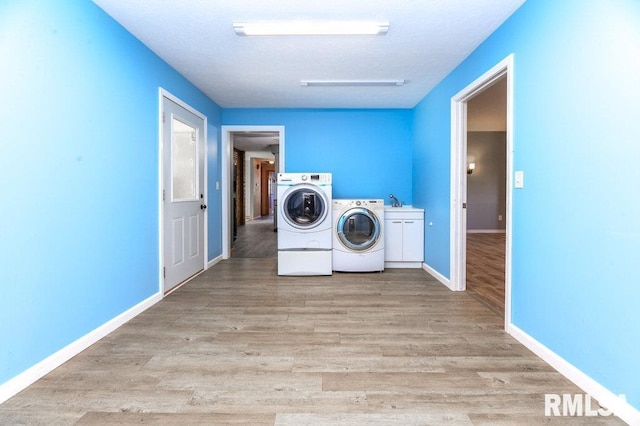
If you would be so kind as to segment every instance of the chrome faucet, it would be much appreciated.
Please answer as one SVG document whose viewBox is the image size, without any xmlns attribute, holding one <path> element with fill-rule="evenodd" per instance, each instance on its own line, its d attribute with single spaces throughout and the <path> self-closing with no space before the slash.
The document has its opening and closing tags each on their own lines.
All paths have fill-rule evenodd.
<svg viewBox="0 0 640 426">
<path fill-rule="evenodd" d="M 402 203 L 392 194 L 390 194 L 390 199 L 392 199 L 393 200 L 392 207 L 402 207 Z"/>
</svg>

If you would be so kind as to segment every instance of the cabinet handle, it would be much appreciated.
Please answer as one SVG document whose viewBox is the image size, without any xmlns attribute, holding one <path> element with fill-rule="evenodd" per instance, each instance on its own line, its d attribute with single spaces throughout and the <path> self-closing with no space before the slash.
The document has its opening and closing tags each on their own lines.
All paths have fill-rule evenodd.
<svg viewBox="0 0 640 426">
<path fill-rule="evenodd" d="M 392 223 L 402 223 L 402 221 L 392 221 Z"/>
<path fill-rule="evenodd" d="M 414 221 L 405 221 L 405 223 L 414 223 Z"/>
</svg>

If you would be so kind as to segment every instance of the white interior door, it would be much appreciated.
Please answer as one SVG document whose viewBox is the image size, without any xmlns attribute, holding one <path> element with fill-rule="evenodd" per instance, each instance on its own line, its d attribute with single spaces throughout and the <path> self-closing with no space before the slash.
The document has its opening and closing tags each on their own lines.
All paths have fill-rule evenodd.
<svg viewBox="0 0 640 426">
<path fill-rule="evenodd" d="M 163 258 L 164 292 L 168 291 L 204 269 L 204 252 L 206 203 L 204 177 L 204 149 L 205 119 L 197 115 L 170 99 L 163 96 L 162 100 L 163 170 L 162 184 L 163 188 Z"/>
</svg>

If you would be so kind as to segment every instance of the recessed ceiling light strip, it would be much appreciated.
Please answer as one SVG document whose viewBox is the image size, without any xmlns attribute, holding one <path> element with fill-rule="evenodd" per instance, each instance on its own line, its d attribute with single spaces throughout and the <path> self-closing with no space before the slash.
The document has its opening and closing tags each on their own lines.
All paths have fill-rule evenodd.
<svg viewBox="0 0 640 426">
<path fill-rule="evenodd" d="M 315 22 L 294 21 L 290 22 L 242 22 L 233 24 L 234 31 L 240 36 L 274 36 L 287 35 L 291 36 L 312 35 L 383 35 L 387 33 L 389 26 L 389 22 L 336 21 L 322 22 Z"/>
<path fill-rule="evenodd" d="M 405 80 L 390 79 L 388 80 L 301 80 L 300 82 L 301 86 L 312 87 L 376 87 L 380 87 L 401 86 L 405 84 Z"/>
</svg>

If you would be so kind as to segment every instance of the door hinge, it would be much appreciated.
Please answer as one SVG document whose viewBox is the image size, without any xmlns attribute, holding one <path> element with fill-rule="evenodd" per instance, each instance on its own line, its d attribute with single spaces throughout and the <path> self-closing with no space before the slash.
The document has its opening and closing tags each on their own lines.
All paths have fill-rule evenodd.
<svg viewBox="0 0 640 426">
<path fill-rule="evenodd" d="M 164 188 L 162 191 L 162 201 L 164 202 L 166 199 L 166 191 Z"/>
<path fill-rule="evenodd" d="M 166 267 L 163 267 L 163 278 L 166 278 Z"/>
<path fill-rule="evenodd" d="M 466 203 L 462 203 L 462 208 L 465 209 L 467 208 L 467 203 L 465 202 Z"/>
<path fill-rule="evenodd" d="M 163 111 L 162 116 L 162 121 L 164 124 L 166 120 L 165 116 L 165 113 Z"/>
<path fill-rule="evenodd" d="M 196 141 L 196 134 L 197 133 L 193 132 L 192 131 L 191 136 L 192 141 Z"/>
</svg>

